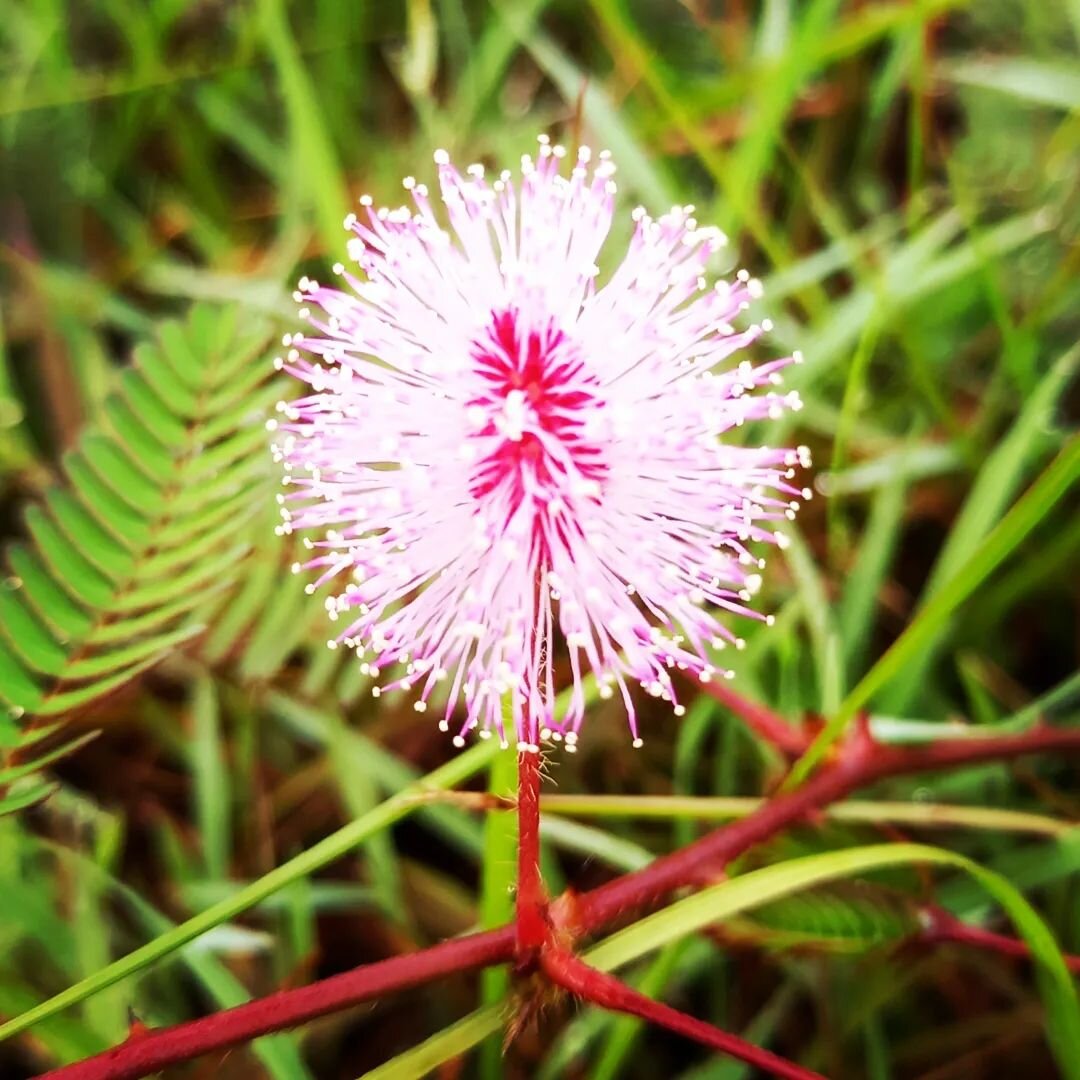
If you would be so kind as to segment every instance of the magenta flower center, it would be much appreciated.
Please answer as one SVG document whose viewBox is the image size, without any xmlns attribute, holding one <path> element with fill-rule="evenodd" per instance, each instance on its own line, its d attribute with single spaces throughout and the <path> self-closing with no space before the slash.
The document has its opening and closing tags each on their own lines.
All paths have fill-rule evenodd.
<svg viewBox="0 0 1080 1080">
<path fill-rule="evenodd" d="M 508 520 L 525 507 L 534 514 L 534 536 L 542 538 L 550 515 L 559 511 L 571 495 L 598 499 L 607 467 L 596 430 L 604 408 L 597 383 L 572 340 L 554 325 L 538 329 L 525 327 L 520 312 L 507 310 L 495 314 L 488 328 L 475 345 L 473 355 L 480 390 L 468 402 L 469 417 L 475 427 L 476 463 L 468 488 L 476 500 L 503 505 Z"/>
</svg>

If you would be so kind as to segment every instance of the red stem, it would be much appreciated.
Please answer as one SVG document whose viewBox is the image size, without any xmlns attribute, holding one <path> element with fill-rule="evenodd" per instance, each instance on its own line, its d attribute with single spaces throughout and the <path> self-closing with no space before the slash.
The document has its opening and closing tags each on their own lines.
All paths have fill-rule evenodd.
<svg viewBox="0 0 1080 1080">
<path fill-rule="evenodd" d="M 661 1026 L 785 1080 L 825 1080 L 820 1074 L 801 1067 L 732 1034 L 643 995 L 614 977 L 591 967 L 574 955 L 562 950 L 546 951 L 542 958 L 542 968 L 551 981 L 583 1000 L 607 1009 L 630 1014 Z"/>
<path fill-rule="evenodd" d="M 786 756 L 797 757 L 805 753 L 813 738 L 765 706 L 744 697 L 732 689 L 726 682 L 712 680 L 700 686 L 702 690 L 727 708 L 740 719 L 756 734 Z"/>
<path fill-rule="evenodd" d="M 518 873 L 516 903 L 516 963 L 520 973 L 524 974 L 535 965 L 537 956 L 548 935 L 549 926 L 546 914 L 547 899 L 540 873 L 540 848 L 539 833 L 540 811 L 540 752 L 524 749 L 518 751 Z"/>
<path fill-rule="evenodd" d="M 916 747 L 875 746 L 863 734 L 846 744 L 841 755 L 797 790 L 772 799 L 746 818 L 726 825 L 684 849 L 577 898 L 566 908 L 573 912 L 573 930 L 580 934 L 598 931 L 628 910 L 651 905 L 677 888 L 719 872 L 727 862 L 810 814 L 862 787 L 889 776 L 935 770 L 1040 752 L 1080 752 L 1080 730 L 1039 727 L 1018 735 L 985 739 L 962 739 Z M 294 990 L 284 991 L 202 1019 L 145 1033 L 101 1055 L 48 1073 L 49 1080 L 133 1080 L 171 1064 L 306 1022 L 315 1017 L 455 972 L 509 962 L 517 955 L 518 942 L 514 927 L 505 928 L 447 942 L 424 951 L 370 965 Z"/>
<path fill-rule="evenodd" d="M 575 913 L 576 929 L 579 933 L 591 932 L 615 920 L 628 911 L 654 905 L 677 888 L 717 877 L 728 862 L 811 812 L 840 798 L 861 785 L 858 777 L 850 774 L 850 770 L 839 765 L 815 775 L 803 788 L 774 797 L 753 813 L 712 832 L 672 854 L 659 858 L 638 872 L 620 877 L 581 896 Z"/>
<path fill-rule="evenodd" d="M 732 859 L 819 809 L 881 779 L 902 774 L 933 771 L 991 760 L 1011 758 L 1032 752 L 1080 751 L 1080 729 L 1039 727 L 1021 734 L 981 739 L 957 739 L 916 747 L 884 746 L 872 742 L 865 732 L 855 735 L 835 762 L 811 777 L 802 788 L 772 798 L 751 815 L 719 829 L 632 874 L 627 874 L 578 898 L 574 927 L 580 934 L 607 925 L 627 911 L 652 905 L 679 887 L 716 878 Z"/>
<path fill-rule="evenodd" d="M 929 944 L 952 943 L 968 946 L 1016 958 L 1031 960 L 1030 947 L 1024 942 L 977 927 L 966 924 L 940 908 L 931 907 L 923 910 L 928 923 L 919 940 Z M 1070 972 L 1080 975 L 1080 956 L 1062 955 Z"/>
<path fill-rule="evenodd" d="M 515 952 L 512 927 L 447 941 L 425 950 L 363 966 L 297 989 L 280 992 L 173 1027 L 140 1031 L 122 1044 L 96 1056 L 43 1074 L 42 1080 L 135 1080 L 178 1063 L 261 1036 L 293 1027 L 320 1016 L 396 991 L 431 981 L 436 978 L 509 961 Z"/>
</svg>

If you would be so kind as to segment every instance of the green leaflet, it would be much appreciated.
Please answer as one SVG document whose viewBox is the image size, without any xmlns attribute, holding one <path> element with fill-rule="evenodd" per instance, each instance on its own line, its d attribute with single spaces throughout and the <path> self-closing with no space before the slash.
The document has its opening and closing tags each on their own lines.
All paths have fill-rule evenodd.
<svg viewBox="0 0 1080 1080">
<path fill-rule="evenodd" d="M 782 949 L 806 945 L 837 952 L 859 952 L 906 937 L 918 929 L 915 907 L 909 898 L 871 885 L 842 891 L 835 888 L 817 889 L 801 894 L 782 897 L 759 908 L 741 925 L 732 927 L 737 936 L 745 936 L 769 948 Z"/>
<path fill-rule="evenodd" d="M 266 457 L 261 411 L 271 398 L 270 366 L 262 358 L 270 330 L 268 323 L 241 319 L 234 310 L 206 305 L 194 308 L 185 321 L 163 323 L 154 340 L 143 343 L 102 409 L 103 421 L 85 432 L 78 446 L 64 457 L 67 485 L 53 488 L 25 513 L 30 540 L 8 551 L 9 576 L 0 595 L 0 694 L 12 717 L 58 715 L 89 703 L 126 682 L 202 631 L 194 610 L 238 577 L 249 547 L 241 529 L 256 507 L 269 502 L 269 489 L 253 471 L 253 463 Z M 252 395 L 253 407 L 237 408 L 244 395 Z"/>
<path fill-rule="evenodd" d="M 16 765 L 0 766 L 0 817 L 34 806 L 52 794 L 57 785 L 42 780 L 37 774 L 41 769 L 74 752 L 97 736 L 97 732 L 89 732 L 39 753 L 32 752 L 31 748 L 43 741 L 55 731 L 56 725 L 50 725 L 23 732 L 8 741 L 0 729 L 0 749 L 19 752 L 20 760 Z"/>
</svg>

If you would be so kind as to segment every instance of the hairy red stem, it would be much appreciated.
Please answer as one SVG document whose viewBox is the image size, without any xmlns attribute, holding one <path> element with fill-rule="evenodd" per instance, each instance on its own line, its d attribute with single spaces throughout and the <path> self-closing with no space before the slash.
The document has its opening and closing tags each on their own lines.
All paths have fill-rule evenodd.
<svg viewBox="0 0 1080 1080">
<path fill-rule="evenodd" d="M 589 966 L 576 956 L 563 950 L 554 950 L 543 953 L 542 969 L 552 982 L 585 1001 L 612 1010 L 633 1015 L 663 1027 L 785 1080 L 825 1080 L 820 1074 L 801 1067 L 719 1028 L 645 996 L 614 977 Z"/>
<path fill-rule="evenodd" d="M 570 929 L 580 934 L 596 932 L 630 910 L 652 905 L 677 888 L 703 880 L 703 868 L 714 875 L 730 860 L 817 810 L 869 784 L 891 776 L 937 770 L 1039 752 L 1080 752 L 1080 730 L 1040 726 L 1022 734 L 984 739 L 958 739 L 917 747 L 875 746 L 863 732 L 845 746 L 839 757 L 816 774 L 801 788 L 775 798 L 744 819 L 723 826 L 688 847 L 575 899 L 567 908 L 574 913 Z M 422 952 L 383 961 L 297 989 L 281 992 L 205 1018 L 143 1034 L 99 1056 L 46 1073 L 50 1080 L 133 1080 L 171 1064 L 306 1022 L 318 1016 L 458 971 L 510 962 L 517 955 L 517 934 L 513 926 L 439 944 Z"/>
<path fill-rule="evenodd" d="M 518 752 L 518 794 L 517 809 L 519 829 L 518 842 L 518 873 L 516 903 L 516 963 L 520 973 L 524 973 L 534 966 L 539 952 L 549 933 L 549 925 L 546 915 L 547 899 L 540 873 L 540 842 L 539 838 L 541 777 L 539 753 L 525 749 Z"/>
<path fill-rule="evenodd" d="M 771 799 L 748 817 L 731 823 L 632 874 L 628 874 L 579 897 L 576 908 L 574 929 L 581 934 L 605 926 L 626 912 L 652 905 L 680 887 L 717 877 L 732 859 L 824 806 L 834 802 L 867 785 L 892 776 L 931 771 L 1037 752 L 1080 751 L 1080 730 L 1039 727 L 1021 734 L 981 739 L 956 739 L 915 747 L 885 746 L 873 743 L 865 732 L 857 734 L 844 748 L 839 758 L 809 779 L 803 787 Z"/>
<path fill-rule="evenodd" d="M 300 988 L 280 992 L 173 1027 L 140 1031 L 118 1046 L 88 1059 L 43 1074 L 42 1080 L 136 1080 L 176 1063 L 291 1027 L 391 992 L 419 985 L 449 974 L 463 972 L 509 961 L 514 954 L 514 933 L 510 927 L 445 942 L 419 952 L 369 964 Z"/>
</svg>

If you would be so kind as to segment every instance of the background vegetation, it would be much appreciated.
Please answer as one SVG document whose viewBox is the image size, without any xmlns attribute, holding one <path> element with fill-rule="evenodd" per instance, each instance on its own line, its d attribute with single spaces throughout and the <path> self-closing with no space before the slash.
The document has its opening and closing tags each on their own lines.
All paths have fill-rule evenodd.
<svg viewBox="0 0 1080 1080">
<path fill-rule="evenodd" d="M 433 147 L 511 165 L 542 129 L 613 150 L 626 208 L 690 202 L 733 237 L 732 260 L 763 276 L 775 352 L 801 347 L 808 362 L 789 380 L 807 402 L 787 436 L 813 446 L 817 492 L 785 556 L 773 559 L 763 600 L 778 616 L 735 660 L 740 691 L 787 714 L 848 718 L 865 703 L 898 733 L 1031 719 L 1076 722 L 1078 594 L 1076 371 L 1080 358 L 1080 5 L 1074 0 L 589 0 L 248 1 L 8 0 L 0 26 L 0 303 L 0 527 L 10 540 L 0 592 L 0 784 L 0 1015 L 11 1017 L 85 979 L 70 1005 L 0 1047 L 0 1074 L 18 1078 L 122 1040 L 132 1008 L 146 1023 L 165 1023 L 505 919 L 514 867 L 504 817 L 437 803 L 414 813 L 386 799 L 416 776 L 453 761 L 435 780 L 508 789 L 507 763 L 486 750 L 455 757 L 447 739 L 396 694 L 373 701 L 354 662 L 326 649 L 325 610 L 287 574 L 292 542 L 274 536 L 276 486 L 262 420 L 283 391 L 268 361 L 293 312 L 291 282 L 340 258 L 343 216 L 360 192 L 397 203 L 401 175 L 427 173 Z M 685 935 L 631 974 L 645 988 L 837 1078 L 1051 1076 L 1039 998 L 1026 965 L 968 950 L 904 947 L 927 895 L 968 919 L 997 919 L 977 885 L 938 866 L 833 885 L 742 915 L 708 938 Z M 711 698 L 700 697 L 682 721 L 646 711 L 644 751 L 631 752 L 619 710 L 598 701 L 579 754 L 552 762 L 559 792 L 628 795 L 618 817 L 550 817 L 547 881 L 583 887 L 688 840 L 700 826 L 679 815 L 642 818 L 633 799 L 648 794 L 759 796 L 777 778 L 777 759 Z M 875 803 L 860 821 L 829 821 L 755 852 L 746 867 L 905 836 L 937 842 L 1005 874 L 1046 917 L 1064 950 L 1080 951 L 1075 763 L 1041 760 L 885 785 L 881 800 L 969 806 L 964 825 L 944 810 L 931 829 Z M 497 972 L 335 1016 L 176 1075 L 356 1077 L 506 991 Z M 744 1070 L 673 1039 L 591 1011 L 556 1010 L 499 1058 L 497 1037 L 443 1075 L 734 1078 Z M 201 912 L 204 934 L 186 946 L 169 928 Z M 1052 481 L 997 526 L 1053 458 Z M 107 965 L 151 942 L 121 970 Z"/>
</svg>

